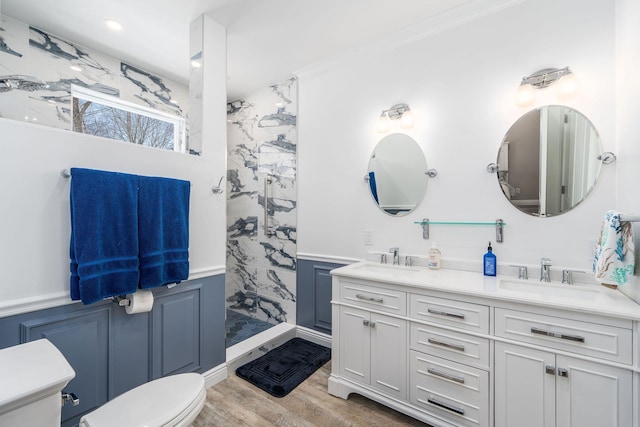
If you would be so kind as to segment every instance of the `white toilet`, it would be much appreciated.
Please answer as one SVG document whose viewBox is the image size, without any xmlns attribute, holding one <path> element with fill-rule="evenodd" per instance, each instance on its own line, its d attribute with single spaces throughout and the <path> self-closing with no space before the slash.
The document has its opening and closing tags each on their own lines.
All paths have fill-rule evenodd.
<svg viewBox="0 0 640 427">
<path fill-rule="evenodd" d="M 59 427 L 61 420 L 61 392 L 71 379 L 75 378 L 75 372 L 57 348 L 46 339 L 31 342 L 0 350 L 0 427 L 30 426 Z M 142 385 L 121 395 L 82 417 L 80 421 L 80 427 L 146 426 L 153 427 L 178 427 L 188 426 L 197 416 L 204 406 L 206 395 L 203 376 L 193 373 L 185 373 L 161 378 Z"/>
</svg>

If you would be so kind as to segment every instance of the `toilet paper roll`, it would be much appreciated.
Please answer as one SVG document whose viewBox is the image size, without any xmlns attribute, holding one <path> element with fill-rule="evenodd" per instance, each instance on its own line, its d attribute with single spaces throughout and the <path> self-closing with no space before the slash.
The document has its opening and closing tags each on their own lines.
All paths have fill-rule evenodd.
<svg viewBox="0 0 640 427">
<path fill-rule="evenodd" d="M 130 301 L 129 305 L 125 306 L 125 310 L 127 314 L 133 314 L 147 312 L 151 311 L 153 304 L 154 298 L 152 292 L 148 290 L 139 290 L 133 294 L 129 294 L 125 297 Z"/>
</svg>

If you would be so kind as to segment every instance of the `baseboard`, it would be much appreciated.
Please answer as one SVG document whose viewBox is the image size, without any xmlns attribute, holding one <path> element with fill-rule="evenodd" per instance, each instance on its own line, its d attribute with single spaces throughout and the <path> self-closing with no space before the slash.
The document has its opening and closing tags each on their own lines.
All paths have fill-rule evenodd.
<svg viewBox="0 0 640 427">
<path fill-rule="evenodd" d="M 205 388 L 207 388 L 217 384 L 223 381 L 228 377 L 228 373 L 227 364 L 223 363 L 207 371 L 202 374 L 205 380 Z"/>
</svg>

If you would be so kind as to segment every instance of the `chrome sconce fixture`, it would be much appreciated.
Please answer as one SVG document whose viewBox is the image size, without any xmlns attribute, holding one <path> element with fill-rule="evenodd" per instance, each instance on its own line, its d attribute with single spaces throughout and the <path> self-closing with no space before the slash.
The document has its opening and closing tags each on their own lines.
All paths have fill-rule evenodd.
<svg viewBox="0 0 640 427">
<path fill-rule="evenodd" d="M 384 134 L 390 130 L 391 121 L 400 120 L 401 127 L 408 129 L 413 127 L 414 123 L 413 114 L 407 104 L 402 103 L 391 106 L 391 109 L 383 110 L 380 115 L 377 124 L 377 131 Z"/>
<path fill-rule="evenodd" d="M 516 95 L 516 104 L 521 107 L 529 106 L 533 104 L 535 100 L 535 89 L 544 89 L 557 83 L 557 96 L 561 99 L 566 99 L 575 96 L 578 91 L 578 83 L 574 73 L 573 73 L 568 66 L 560 69 L 556 68 L 548 68 L 540 70 L 527 77 L 523 77 Z"/>
</svg>

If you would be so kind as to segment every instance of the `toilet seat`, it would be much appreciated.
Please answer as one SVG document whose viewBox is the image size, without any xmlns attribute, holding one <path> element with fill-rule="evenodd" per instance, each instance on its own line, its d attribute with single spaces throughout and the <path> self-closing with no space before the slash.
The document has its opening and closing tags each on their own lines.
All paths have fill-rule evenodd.
<svg viewBox="0 0 640 427">
<path fill-rule="evenodd" d="M 139 427 L 144 426 L 155 427 L 180 427 L 189 425 L 197 416 L 203 407 L 206 399 L 206 395 L 203 376 L 193 373 L 168 376 L 141 385 L 113 399 L 92 412 L 83 416 L 79 423 L 79 427 Z"/>
</svg>

